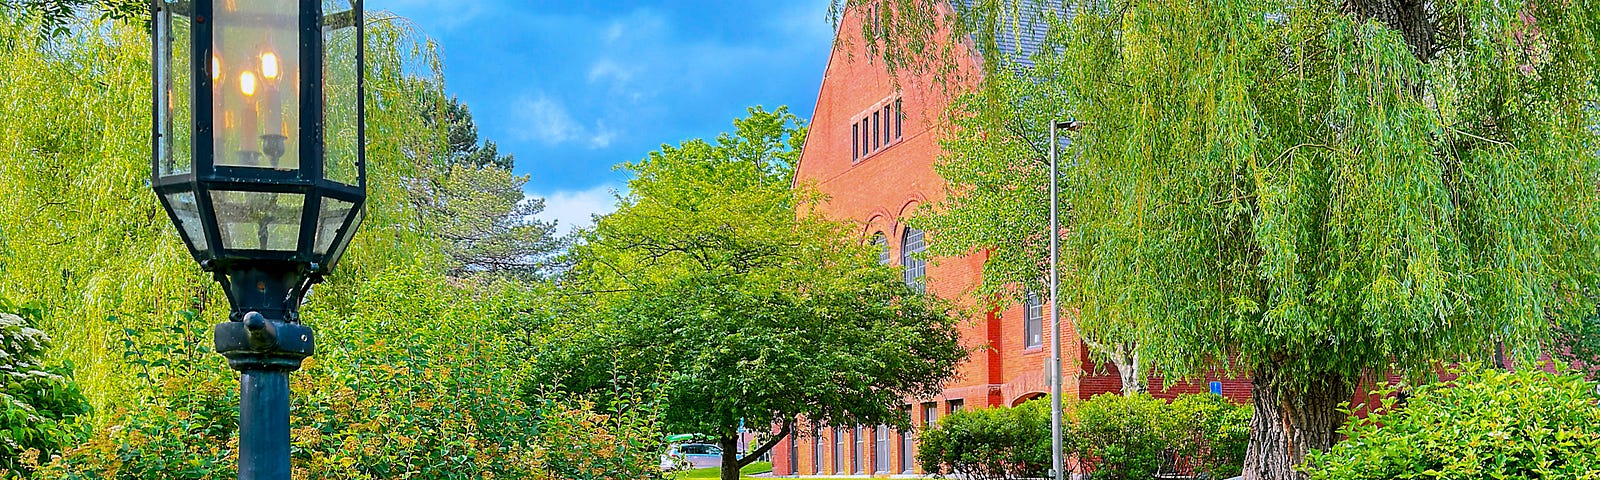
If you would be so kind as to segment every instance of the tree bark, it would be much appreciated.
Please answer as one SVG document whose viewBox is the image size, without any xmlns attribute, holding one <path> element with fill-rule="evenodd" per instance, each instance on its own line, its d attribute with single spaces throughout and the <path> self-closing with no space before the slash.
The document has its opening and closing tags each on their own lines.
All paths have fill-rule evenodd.
<svg viewBox="0 0 1600 480">
<path fill-rule="evenodd" d="M 1434 45 L 1435 28 L 1426 8 L 1424 0 L 1345 0 L 1345 10 L 1360 20 L 1376 20 L 1398 31 L 1406 41 L 1414 56 L 1426 64 L 1430 60 Z"/>
<path fill-rule="evenodd" d="M 1132 353 L 1130 348 L 1118 355 L 1114 362 L 1121 378 L 1123 396 L 1146 392 L 1148 387 L 1145 382 L 1140 359 L 1138 353 Z"/>
<path fill-rule="evenodd" d="M 718 439 L 718 445 L 721 450 L 720 480 L 739 480 L 741 467 L 739 463 L 739 455 L 737 451 L 738 435 L 725 435 Z"/>
<path fill-rule="evenodd" d="M 779 431 L 770 439 L 760 446 L 741 458 L 736 450 L 738 439 L 737 435 L 719 438 L 718 444 L 722 451 L 721 464 L 719 477 L 723 480 L 739 480 L 740 470 L 771 450 L 781 441 L 793 433 L 795 420 L 791 419 L 785 421 Z"/>
<path fill-rule="evenodd" d="M 1245 480 L 1304 480 L 1307 476 L 1297 470 L 1311 450 L 1326 451 L 1338 441 L 1338 430 L 1346 418 L 1338 410 L 1341 403 L 1352 400 L 1355 386 L 1343 378 L 1330 375 L 1300 383 L 1283 377 L 1270 367 L 1256 369 L 1253 381 L 1254 414 L 1250 424 L 1251 433 L 1245 458 L 1243 476 Z"/>
</svg>

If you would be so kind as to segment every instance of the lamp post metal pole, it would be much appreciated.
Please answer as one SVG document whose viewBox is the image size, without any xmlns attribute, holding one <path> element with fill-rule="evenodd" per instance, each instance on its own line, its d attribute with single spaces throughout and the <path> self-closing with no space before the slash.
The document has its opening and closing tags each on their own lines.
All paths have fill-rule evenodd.
<svg viewBox="0 0 1600 480">
<path fill-rule="evenodd" d="M 1050 363 L 1052 462 L 1052 480 L 1063 480 L 1064 474 L 1062 385 L 1061 336 L 1058 295 L 1059 270 L 1058 272 L 1059 236 L 1058 197 L 1058 130 L 1060 123 L 1052 119 L 1050 129 L 1050 164 L 1049 187 L 1050 207 L 1049 230 L 1050 243 L 1049 262 L 1049 300 L 1051 315 L 1052 333 Z"/>
</svg>

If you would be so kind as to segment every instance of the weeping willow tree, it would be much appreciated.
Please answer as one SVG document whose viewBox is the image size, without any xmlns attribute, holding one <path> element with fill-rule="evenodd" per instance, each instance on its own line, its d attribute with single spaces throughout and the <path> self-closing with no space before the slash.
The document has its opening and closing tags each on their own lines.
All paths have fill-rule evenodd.
<svg viewBox="0 0 1600 480">
<path fill-rule="evenodd" d="M 1386 371 L 1426 375 L 1438 361 L 1489 357 L 1498 347 L 1521 359 L 1533 359 L 1550 344 L 1552 328 L 1592 313 L 1600 248 L 1600 75 L 1600 5 L 1587 1 L 1258 0 L 1141 2 L 1112 0 L 1019 9 L 1025 0 L 985 0 L 957 10 L 953 41 L 984 48 L 976 29 L 1025 14 L 1050 24 L 1049 38 L 1029 69 L 986 68 L 978 87 L 952 109 L 956 125 L 941 172 L 953 181 L 950 211 L 974 219 L 1042 215 L 1021 200 L 1041 198 L 1048 120 L 1078 119 L 1061 185 L 1068 222 L 1062 233 L 1067 307 L 1078 308 L 1083 330 L 1111 329 L 1136 338 L 1140 353 L 1179 377 L 1226 365 L 1253 376 L 1255 410 L 1245 478 L 1294 478 L 1307 451 L 1329 449 L 1344 418 L 1339 409 L 1365 377 Z M 986 238 L 1013 237 L 991 261 L 1018 271 L 1039 266 L 1039 221 L 1013 221 L 955 231 L 979 245 Z M 879 6 L 891 22 L 946 22 L 897 5 L 939 0 L 887 0 L 848 7 Z M 880 55 L 916 55 L 917 50 L 898 38 L 866 35 Z"/>
<path fill-rule="evenodd" d="M 198 328 L 226 319 L 227 303 L 215 283 L 191 259 L 147 185 L 150 172 L 150 51 L 148 33 L 140 24 L 101 19 L 91 10 L 63 17 L 21 10 L 0 23 L 0 131 L 0 245 L 0 305 L 16 305 L 39 313 L 39 327 L 57 340 L 51 359 L 72 361 L 93 404 L 101 411 L 126 400 L 143 381 L 133 376 L 123 355 L 132 331 L 170 325 L 179 312 L 199 312 Z M 445 129 L 426 123 L 422 108 L 442 108 L 445 97 L 434 45 L 404 20 L 382 11 L 369 14 L 367 53 L 369 196 L 366 218 L 337 273 L 317 290 L 324 297 L 350 290 L 364 278 L 391 265 L 414 263 L 441 250 L 409 205 L 408 183 L 446 155 Z M 40 35 L 41 25 L 65 25 L 56 34 Z"/>
</svg>

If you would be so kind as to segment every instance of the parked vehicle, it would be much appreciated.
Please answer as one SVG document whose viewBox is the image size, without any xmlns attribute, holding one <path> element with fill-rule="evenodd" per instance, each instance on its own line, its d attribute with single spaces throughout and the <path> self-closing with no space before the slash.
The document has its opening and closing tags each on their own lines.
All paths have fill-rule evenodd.
<svg viewBox="0 0 1600 480">
<path fill-rule="evenodd" d="M 661 458 L 661 470 L 667 471 L 719 467 L 721 463 L 722 450 L 717 445 L 706 443 L 671 443 Z"/>
</svg>

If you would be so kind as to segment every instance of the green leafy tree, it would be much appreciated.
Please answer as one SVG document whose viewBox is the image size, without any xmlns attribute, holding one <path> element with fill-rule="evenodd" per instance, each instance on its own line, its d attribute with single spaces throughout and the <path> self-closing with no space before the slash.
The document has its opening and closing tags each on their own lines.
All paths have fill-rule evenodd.
<svg viewBox="0 0 1600 480">
<path fill-rule="evenodd" d="M 536 374 L 529 391 L 553 384 L 568 392 L 606 393 L 630 384 L 658 382 L 663 392 L 663 421 L 668 432 L 703 434 L 723 446 L 722 479 L 737 479 L 739 471 L 793 432 L 801 419 L 815 425 L 908 425 L 903 399 L 935 393 L 967 354 L 958 343 L 957 320 L 940 301 L 910 289 L 843 225 L 807 214 L 816 199 L 806 188 L 792 189 L 793 169 L 805 131 L 784 107 L 771 112 L 756 108 L 713 142 L 693 140 L 654 152 L 641 161 L 622 166 L 634 175 L 615 213 L 603 217 L 574 252 L 576 264 L 561 286 L 564 297 L 541 327 L 541 345 L 532 353 Z M 736 448 L 740 425 L 780 428 L 742 458 Z"/>
<path fill-rule="evenodd" d="M 1114 329 L 1138 341 L 1137 352 L 1178 377 L 1229 364 L 1254 377 L 1255 407 L 1244 478 L 1304 478 L 1295 470 L 1307 453 L 1331 448 L 1344 417 L 1339 410 L 1364 374 L 1394 371 L 1425 375 L 1435 360 L 1487 358 L 1498 344 L 1524 360 L 1534 358 L 1551 337 L 1550 324 L 1567 325 L 1592 312 L 1600 244 L 1600 161 L 1597 157 L 1600 9 L 1586 3 L 1376 0 L 1096 1 L 1037 8 L 1041 1 L 975 1 L 949 29 L 959 35 L 1033 17 L 1050 25 L 1050 36 L 1018 86 L 1000 89 L 1026 96 L 973 97 L 955 117 L 988 119 L 959 124 L 951 141 L 1011 143 L 978 154 L 1029 152 L 1005 158 L 947 158 L 948 168 L 1005 187 L 1036 193 L 1039 181 L 1010 182 L 1026 170 L 1036 180 L 1050 118 L 1079 120 L 1061 187 L 1069 222 L 1063 233 L 1068 307 L 1077 308 L 1085 336 Z M 957 181 L 952 200 L 994 217 L 1016 213 L 983 208 L 990 195 L 961 196 L 967 184 Z M 946 20 L 890 6 L 883 21 L 925 25 Z M 907 39 L 867 35 L 886 55 L 906 50 Z M 1004 82 L 1005 69 L 986 66 L 984 82 Z M 857 8 L 934 0 L 885 0 Z M 1032 237 L 1037 222 L 1011 235 Z M 1016 167 L 981 171 L 1005 160 Z"/>
<path fill-rule="evenodd" d="M 50 340 L 42 331 L 32 328 L 20 316 L 0 312 L 0 477 L 8 471 L 18 471 L 28 462 L 36 462 L 58 452 L 75 440 L 77 429 L 76 420 L 89 414 L 88 402 L 68 376 L 71 372 L 67 369 L 46 367 L 41 358 L 49 348 Z"/>
</svg>

